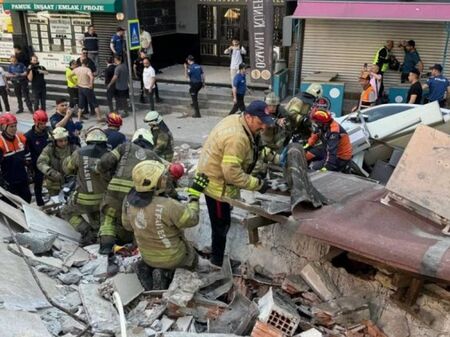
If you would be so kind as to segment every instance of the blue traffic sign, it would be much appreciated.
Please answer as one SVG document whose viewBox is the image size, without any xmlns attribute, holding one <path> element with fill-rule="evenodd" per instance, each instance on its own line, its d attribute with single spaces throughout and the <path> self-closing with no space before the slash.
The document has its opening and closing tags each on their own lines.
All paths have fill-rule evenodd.
<svg viewBox="0 0 450 337">
<path fill-rule="evenodd" d="M 128 20 L 128 36 L 129 50 L 136 50 L 141 48 L 140 41 L 140 30 L 139 21 L 138 19 L 134 19 L 132 20 Z"/>
</svg>

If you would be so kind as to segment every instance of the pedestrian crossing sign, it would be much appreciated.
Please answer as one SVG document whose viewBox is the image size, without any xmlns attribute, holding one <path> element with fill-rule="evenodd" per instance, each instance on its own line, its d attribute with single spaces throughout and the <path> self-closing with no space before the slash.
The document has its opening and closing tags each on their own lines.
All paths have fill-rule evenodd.
<svg viewBox="0 0 450 337">
<path fill-rule="evenodd" d="M 128 38 L 129 50 L 135 50 L 140 49 L 141 45 L 140 44 L 140 30 L 139 21 L 138 19 L 134 19 L 132 20 L 128 20 Z"/>
</svg>

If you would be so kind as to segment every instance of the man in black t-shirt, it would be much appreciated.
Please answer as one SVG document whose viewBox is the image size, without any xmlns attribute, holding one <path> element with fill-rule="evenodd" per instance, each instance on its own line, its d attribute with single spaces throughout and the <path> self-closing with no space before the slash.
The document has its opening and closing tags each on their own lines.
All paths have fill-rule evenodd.
<svg viewBox="0 0 450 337">
<path fill-rule="evenodd" d="M 88 51 L 85 47 L 84 49 L 83 47 L 81 56 L 76 60 L 77 64 L 80 67 L 82 65 L 82 61 L 85 59 L 88 59 L 88 63 L 87 67 L 90 69 L 94 76 L 98 75 L 97 74 L 97 69 L 96 65 L 93 60 L 88 57 Z"/>
<path fill-rule="evenodd" d="M 107 86 L 107 99 L 109 110 L 109 112 L 115 112 L 113 98 L 114 100 L 115 94 L 115 86 L 109 86 L 110 83 L 114 75 L 116 66 L 114 63 L 114 61 L 113 57 L 110 57 L 107 62 L 107 66 L 104 72 L 105 78 L 105 86 Z"/>
<path fill-rule="evenodd" d="M 407 103 L 412 104 L 422 104 L 422 93 L 423 91 L 422 86 L 419 80 L 420 73 L 418 69 L 415 68 L 409 72 L 408 80 L 411 84 L 411 85 L 408 92 L 407 99 Z"/>
<path fill-rule="evenodd" d="M 46 111 L 46 82 L 44 76 L 48 74 L 48 72 L 45 67 L 39 65 L 39 61 L 37 56 L 33 55 L 31 58 L 31 62 L 27 69 L 27 79 L 31 82 L 33 98 L 34 108 L 34 112 L 40 109 Z"/>
</svg>

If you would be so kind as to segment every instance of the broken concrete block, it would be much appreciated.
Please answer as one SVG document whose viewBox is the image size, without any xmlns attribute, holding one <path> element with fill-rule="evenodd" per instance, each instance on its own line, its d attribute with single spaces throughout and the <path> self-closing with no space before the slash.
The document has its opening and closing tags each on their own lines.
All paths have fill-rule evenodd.
<svg viewBox="0 0 450 337">
<path fill-rule="evenodd" d="M 291 295 L 294 295 L 299 293 L 308 291 L 309 287 L 300 275 L 288 275 L 283 281 L 282 285 L 281 286 L 284 291 Z"/>
<path fill-rule="evenodd" d="M 252 337 L 284 337 L 285 335 L 281 331 L 266 323 L 259 321 L 257 321 L 252 331 L 251 336 Z"/>
<path fill-rule="evenodd" d="M 295 305 L 290 298 L 276 291 L 273 291 L 272 286 L 267 293 L 258 301 L 258 305 L 260 313 L 258 318 L 261 322 L 266 323 L 281 331 L 281 332 L 287 336 L 292 336 L 295 332 L 300 322 L 300 318 Z"/>
<path fill-rule="evenodd" d="M 80 284 L 79 289 L 80 296 L 90 324 L 94 333 L 116 333 L 119 329 L 119 316 L 112 303 L 102 298 L 98 291 L 100 285 L 94 284 Z"/>
<path fill-rule="evenodd" d="M 314 328 L 312 328 L 297 335 L 294 337 L 322 337 L 323 335 L 320 331 Z"/>
<path fill-rule="evenodd" d="M 301 270 L 300 275 L 311 288 L 322 300 L 327 301 L 334 299 L 340 296 L 340 292 L 327 273 L 323 271 L 319 264 L 315 263 L 309 263 Z"/>
<path fill-rule="evenodd" d="M 338 324 L 346 328 L 370 319 L 370 312 L 368 304 L 366 300 L 360 296 L 347 296 L 324 303 L 312 307 L 311 311 L 317 321 L 324 324 L 326 327 L 334 324 Z"/>
<path fill-rule="evenodd" d="M 127 320 L 131 326 L 150 327 L 153 323 L 153 322 L 161 317 L 167 308 L 165 304 L 157 305 L 150 309 L 146 309 L 149 303 L 146 301 L 141 301 L 136 307 L 129 312 L 127 316 Z"/>
<path fill-rule="evenodd" d="M 238 335 L 232 334 L 224 334 L 204 333 L 196 333 L 176 332 L 167 332 L 157 335 L 160 337 L 239 337 Z M 267 337 L 271 337 L 269 336 L 264 336 Z"/>
<path fill-rule="evenodd" d="M 139 296 L 144 290 L 136 274 L 132 273 L 128 274 L 123 273 L 119 273 L 106 281 L 112 285 L 113 289 L 119 293 L 122 303 L 125 306 Z"/>
<path fill-rule="evenodd" d="M 54 242 L 57 236 L 58 235 L 52 234 L 41 233 L 33 232 L 29 232 L 25 233 L 16 233 L 16 239 L 20 245 L 26 247 L 31 250 L 35 254 L 39 254 L 47 252 L 51 250 Z"/>
<path fill-rule="evenodd" d="M 94 277 L 103 278 L 107 276 L 108 274 L 108 257 L 103 255 L 98 255 L 95 259 L 91 260 L 84 265 L 82 266 L 80 270 L 83 275 L 93 275 Z"/>
<path fill-rule="evenodd" d="M 83 265 L 88 262 L 90 258 L 90 254 L 87 251 L 80 247 L 76 247 L 73 251 L 66 255 L 66 256 L 63 261 L 65 266 L 70 267 L 74 266 L 79 267 Z"/>
<path fill-rule="evenodd" d="M 67 273 L 61 273 L 57 276 L 59 280 L 63 283 L 67 285 L 76 284 L 78 284 L 81 279 L 82 275 L 82 274 L 78 269 L 74 268 L 72 270 Z"/>
<path fill-rule="evenodd" d="M 16 337 L 20 336 L 33 337 L 51 337 L 51 335 L 42 321 L 39 316 L 39 315 L 22 311 L 12 311 L 0 309 L 0 329 L 2 337 Z"/>
<path fill-rule="evenodd" d="M 166 316 L 164 316 L 159 320 L 155 320 L 151 326 L 152 327 L 150 328 L 159 333 L 162 333 L 168 331 L 172 326 L 175 322 L 174 320 L 170 319 Z"/>
<path fill-rule="evenodd" d="M 35 256 L 32 251 L 22 246 L 22 250 L 24 254 L 29 260 L 32 264 L 36 266 L 41 264 L 49 267 L 55 270 L 61 271 L 66 269 L 63 265 L 62 261 L 56 258 L 44 256 L 40 257 Z M 8 247 L 9 250 L 19 256 L 21 256 L 16 244 L 9 244 Z"/>
<path fill-rule="evenodd" d="M 198 274 L 194 272 L 191 272 L 185 269 L 178 268 L 175 272 L 172 282 L 170 285 L 168 290 L 164 293 L 163 298 L 167 299 L 170 302 L 180 307 L 186 307 L 188 303 L 194 296 L 194 295 L 199 289 L 202 284 L 202 282 L 199 278 Z"/>
<path fill-rule="evenodd" d="M 221 276 L 220 279 L 206 287 L 202 288 L 201 292 L 204 297 L 211 299 L 216 299 L 225 294 L 232 288 L 233 284 L 233 277 L 231 265 L 230 260 L 227 256 L 225 256 L 222 267 L 220 272 Z M 204 281 L 201 282 L 204 284 Z"/>
<path fill-rule="evenodd" d="M 174 327 L 175 331 L 188 332 L 190 329 L 191 325 L 193 322 L 193 316 L 188 315 L 188 316 L 181 317 L 177 319 L 174 325 Z"/>
</svg>

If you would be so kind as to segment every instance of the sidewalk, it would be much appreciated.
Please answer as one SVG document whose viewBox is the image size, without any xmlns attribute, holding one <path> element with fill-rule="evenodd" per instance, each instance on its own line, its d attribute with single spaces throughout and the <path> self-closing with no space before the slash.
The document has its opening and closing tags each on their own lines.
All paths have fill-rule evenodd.
<svg viewBox="0 0 450 337">
<path fill-rule="evenodd" d="M 200 146 L 204 142 L 210 131 L 223 117 L 213 116 L 205 116 L 198 119 L 194 119 L 190 117 L 183 117 L 182 113 L 176 112 L 172 112 L 163 115 L 164 120 L 172 132 L 175 140 L 176 144 L 188 143 L 193 146 Z M 19 130 L 23 132 L 27 131 L 33 123 L 32 116 L 26 109 L 24 113 L 16 115 L 19 121 Z M 123 119 L 124 123 L 120 130 L 130 138 L 134 132 L 134 120 L 131 112 L 129 117 Z M 148 126 L 142 121 L 148 110 L 137 110 L 136 115 L 138 128 L 145 128 Z M 55 101 L 47 101 L 47 110 L 49 117 L 55 112 Z M 89 120 L 83 121 L 86 129 L 97 124 L 95 116 L 91 116 Z M 9 97 L 9 101 L 13 115 L 17 110 L 17 101 L 15 97 Z M 100 106 L 101 113 L 106 113 L 108 109 L 106 106 Z M 104 123 L 100 126 L 105 127 Z"/>
</svg>

